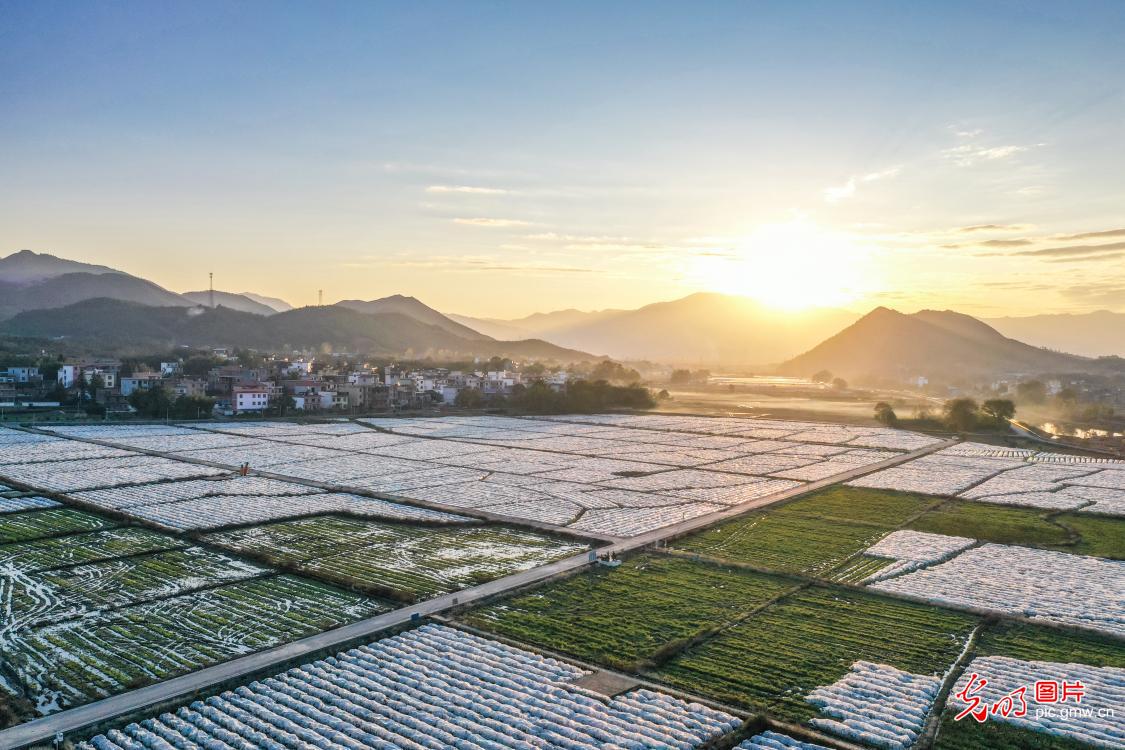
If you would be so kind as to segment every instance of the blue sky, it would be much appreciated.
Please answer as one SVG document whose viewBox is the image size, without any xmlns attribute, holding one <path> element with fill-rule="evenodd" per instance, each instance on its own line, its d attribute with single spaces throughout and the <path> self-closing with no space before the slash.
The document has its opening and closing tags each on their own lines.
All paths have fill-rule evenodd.
<svg viewBox="0 0 1125 750">
<path fill-rule="evenodd" d="M 116 266 L 181 291 L 203 287 L 212 269 L 221 288 L 277 294 L 306 305 L 322 287 L 328 299 L 410 293 L 443 310 L 504 317 L 563 307 L 632 306 L 706 289 L 745 294 L 785 306 L 817 304 L 953 307 L 985 315 L 1125 306 L 1125 234 L 1066 239 L 1125 227 L 1125 52 L 1123 3 L 386 3 L 0 3 L 0 255 L 26 248 Z"/>
</svg>

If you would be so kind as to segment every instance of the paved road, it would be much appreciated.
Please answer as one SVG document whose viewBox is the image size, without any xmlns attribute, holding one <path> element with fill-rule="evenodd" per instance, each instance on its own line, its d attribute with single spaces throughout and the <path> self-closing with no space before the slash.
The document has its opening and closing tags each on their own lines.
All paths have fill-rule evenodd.
<svg viewBox="0 0 1125 750">
<path fill-rule="evenodd" d="M 68 733 L 161 703 L 191 697 L 217 684 L 268 671 L 271 667 L 377 634 L 389 628 L 409 622 L 414 617 L 438 613 L 459 605 L 475 602 L 591 564 L 590 554 L 584 553 L 461 591 L 360 621 L 142 688 L 74 708 L 0 731 L 0 750 L 50 742 L 57 732 Z M 634 537 L 620 540 L 598 550 L 600 554 L 622 554 L 664 540 L 674 538 L 748 511 L 800 496 L 822 488 L 902 463 L 956 444 L 957 440 L 949 440 L 889 459 L 776 493 Z"/>
</svg>

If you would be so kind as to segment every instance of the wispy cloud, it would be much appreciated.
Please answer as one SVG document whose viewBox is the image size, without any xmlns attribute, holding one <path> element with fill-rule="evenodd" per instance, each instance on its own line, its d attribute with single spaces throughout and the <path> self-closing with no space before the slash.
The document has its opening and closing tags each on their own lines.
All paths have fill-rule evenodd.
<svg viewBox="0 0 1125 750">
<path fill-rule="evenodd" d="M 1053 263 L 1093 262 L 1098 263 L 1112 260 L 1116 262 L 1120 259 L 1125 257 L 1125 251 L 1121 251 L 1111 253 L 1088 255 L 1060 258 L 1052 258 L 1046 259 L 1046 262 Z"/>
<path fill-rule="evenodd" d="M 513 219 L 476 217 L 477 218 L 456 218 L 452 221 L 457 224 L 481 227 L 497 228 L 532 226 L 531 222 Z"/>
<path fill-rule="evenodd" d="M 968 143 L 949 148 L 941 152 L 942 156 L 961 167 L 969 167 L 981 162 L 1003 160 L 1046 144 L 1041 143 L 1030 145 L 1007 145 L 984 147 L 978 144 Z"/>
<path fill-rule="evenodd" d="M 978 247 L 997 248 L 1025 246 L 1034 244 L 1033 240 L 1025 238 L 1014 238 L 1012 239 L 993 239 L 981 241 L 976 241 L 960 243 L 945 244 L 942 247 L 953 249 L 969 247 Z"/>
<path fill-rule="evenodd" d="M 851 197 L 855 194 L 859 184 L 868 183 L 895 177 L 901 172 L 901 167 L 895 166 L 886 169 L 870 173 L 857 177 L 852 177 L 843 185 L 827 188 L 823 191 L 825 200 L 830 203 L 835 203 Z"/>
<path fill-rule="evenodd" d="M 1079 284 L 1066 288 L 1061 291 L 1062 296 L 1081 302 L 1086 305 L 1098 305 L 1115 306 L 1125 304 L 1125 285 L 1117 282 L 1106 282 L 1104 283 L 1093 283 Z"/>
<path fill-rule="evenodd" d="M 1096 245 L 1077 245 L 1059 246 L 1032 250 L 1020 251 L 1012 254 L 1018 256 L 1050 258 L 1055 257 L 1077 257 L 1091 255 L 1101 255 L 1125 250 L 1125 241 Z"/>
<path fill-rule="evenodd" d="M 1118 229 L 1104 230 L 1065 235 L 1056 235 L 1053 239 L 1070 241 L 1092 239 L 1100 239 L 1114 237 L 1125 236 L 1125 228 Z"/>
<path fill-rule="evenodd" d="M 525 239 L 588 243 L 607 242 L 619 242 L 623 243 L 632 242 L 633 238 L 627 236 L 562 234 L 553 232 L 542 232 L 525 235 Z"/>
<path fill-rule="evenodd" d="M 427 193 L 446 194 L 502 195 L 512 194 L 512 191 L 505 189 L 475 186 L 457 185 L 431 185 L 425 189 Z"/>
<path fill-rule="evenodd" d="M 958 227 L 952 231 L 959 233 L 994 232 L 1020 232 L 1029 231 L 1035 228 L 1032 224 L 981 224 Z"/>
</svg>

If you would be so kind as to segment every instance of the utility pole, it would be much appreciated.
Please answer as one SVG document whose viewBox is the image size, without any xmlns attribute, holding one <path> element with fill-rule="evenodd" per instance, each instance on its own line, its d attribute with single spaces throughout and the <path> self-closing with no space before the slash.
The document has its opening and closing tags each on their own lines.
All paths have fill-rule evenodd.
<svg viewBox="0 0 1125 750">
<path fill-rule="evenodd" d="M 321 289 L 319 290 L 318 291 L 318 306 L 323 306 L 323 290 Z"/>
<path fill-rule="evenodd" d="M 214 297 L 213 278 L 213 272 L 209 272 L 209 304 L 211 308 L 215 307 Z"/>
</svg>

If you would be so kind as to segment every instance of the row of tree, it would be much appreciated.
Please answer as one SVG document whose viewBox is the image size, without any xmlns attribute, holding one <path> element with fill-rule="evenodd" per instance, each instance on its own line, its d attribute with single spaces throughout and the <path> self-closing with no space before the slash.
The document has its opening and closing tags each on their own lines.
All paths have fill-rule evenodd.
<svg viewBox="0 0 1125 750">
<path fill-rule="evenodd" d="M 459 391 L 455 401 L 456 406 L 468 408 L 479 408 L 490 405 L 504 405 L 523 412 L 538 414 L 577 413 L 593 413 L 616 408 L 649 409 L 655 406 L 655 400 L 650 390 L 636 383 L 628 385 L 616 385 L 604 380 L 576 380 L 569 383 L 565 389 L 556 391 L 544 383 L 537 382 L 527 386 L 517 385 L 510 396 L 489 398 L 478 389 L 466 388 Z"/>
<path fill-rule="evenodd" d="M 956 398 L 945 402 L 942 408 L 942 423 L 949 429 L 956 432 L 970 432 L 979 428 L 998 429 L 1007 427 L 1009 421 L 1016 415 L 1016 404 L 1010 399 L 987 399 L 982 404 L 971 398 Z M 899 419 L 891 405 L 886 402 L 878 402 L 874 410 L 874 418 L 886 426 L 894 426 L 899 423 Z"/>
</svg>

